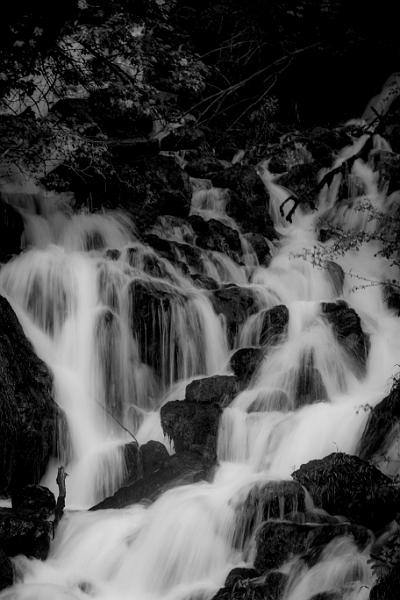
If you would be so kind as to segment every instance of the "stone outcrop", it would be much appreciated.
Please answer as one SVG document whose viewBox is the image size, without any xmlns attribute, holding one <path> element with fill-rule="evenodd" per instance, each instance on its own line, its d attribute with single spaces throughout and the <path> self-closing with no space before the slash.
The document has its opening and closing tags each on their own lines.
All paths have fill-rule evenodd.
<svg viewBox="0 0 400 600">
<path fill-rule="evenodd" d="M 53 380 L 48 368 L 36 355 L 8 301 L 0 296 L 0 494 L 8 494 L 12 490 L 28 484 L 38 483 L 43 475 L 50 457 L 56 454 L 56 441 L 58 421 L 62 420 L 63 415 L 53 400 L 52 391 Z"/>
</svg>

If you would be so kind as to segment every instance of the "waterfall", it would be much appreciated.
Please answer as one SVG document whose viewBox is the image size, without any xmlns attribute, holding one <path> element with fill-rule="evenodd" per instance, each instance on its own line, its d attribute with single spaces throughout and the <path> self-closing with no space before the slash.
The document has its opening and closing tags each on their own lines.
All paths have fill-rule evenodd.
<svg viewBox="0 0 400 600">
<path fill-rule="evenodd" d="M 252 248 L 245 244 L 239 228 L 226 213 L 226 199 L 222 190 L 202 189 L 193 192 L 192 215 L 233 227 L 239 236 L 241 252 L 238 262 L 214 249 L 198 247 L 194 227 L 165 217 L 152 228 L 153 245 L 140 237 L 124 214 L 76 214 L 61 205 L 56 214 L 19 205 L 27 224 L 27 250 L 0 269 L 0 287 L 13 306 L 38 355 L 44 359 L 54 373 L 56 400 L 66 413 L 71 445 L 61 450 L 69 464 L 68 499 L 72 507 L 87 506 L 115 490 L 123 482 L 125 467 L 123 447 L 130 439 L 114 418 L 133 432 L 141 443 L 150 439 L 164 441 L 157 412 L 167 400 L 180 398 L 185 384 L 198 376 L 225 373 L 233 347 L 258 344 L 267 310 L 284 304 L 288 310 L 287 330 L 268 349 L 253 379 L 222 413 L 218 443 L 219 465 L 212 480 L 170 489 L 151 505 L 137 504 L 124 509 L 92 512 L 70 510 L 61 522 L 46 562 L 17 558 L 16 567 L 21 583 L 0 595 L 5 600 L 61 599 L 140 600 L 210 599 L 232 568 L 252 562 L 234 543 L 237 509 L 252 486 L 273 480 L 286 480 L 301 463 L 338 451 L 354 453 L 368 416 L 360 407 L 381 401 L 400 360 L 400 322 L 384 304 L 381 286 L 357 286 L 358 280 L 382 283 L 399 275 L 384 257 L 377 254 L 379 243 L 373 240 L 337 258 L 336 272 L 328 263 L 314 264 L 303 251 L 328 250 L 333 241 L 320 242 L 318 232 L 323 219 L 352 231 L 376 227 L 359 208 L 366 201 L 384 213 L 392 203 L 377 187 L 375 174 L 369 165 L 356 161 L 351 177 L 354 185 L 349 199 L 340 201 L 338 179 L 321 192 L 316 213 L 298 209 L 291 224 L 279 214 L 279 204 L 289 195 L 264 165 L 259 172 L 271 197 L 269 208 L 279 234 L 269 266 L 259 265 Z M 283 567 L 290 576 L 284 600 L 306 600 L 318 593 L 340 588 L 345 600 L 367 600 L 372 579 L 365 552 L 359 552 L 347 538 L 339 538 L 327 545 L 319 561 L 310 568 L 292 562 Z M 231 341 L 225 320 L 215 312 L 210 293 L 198 283 L 206 275 L 219 284 L 235 284 L 253 292 L 257 307 L 241 325 Z M 370 346 L 367 360 L 339 343 L 323 306 L 344 299 L 359 315 Z M 358 143 L 343 150 L 336 164 L 358 150 Z M 145 327 L 142 310 L 151 311 L 152 331 Z M 344 271 L 343 285 L 337 284 L 337 265 Z M 50 465 L 46 483 L 55 477 Z"/>
</svg>

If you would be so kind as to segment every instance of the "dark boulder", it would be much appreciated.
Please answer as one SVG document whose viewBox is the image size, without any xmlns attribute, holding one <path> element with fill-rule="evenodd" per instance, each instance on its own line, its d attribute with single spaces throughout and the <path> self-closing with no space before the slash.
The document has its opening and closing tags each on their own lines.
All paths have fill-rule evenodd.
<svg viewBox="0 0 400 600">
<path fill-rule="evenodd" d="M 216 281 L 211 277 L 205 275 L 199 274 L 192 274 L 191 277 L 193 282 L 195 286 L 206 290 L 215 290 L 219 287 L 219 283 Z"/>
<path fill-rule="evenodd" d="M 32 515 L 18 514 L 12 509 L 0 508 L 0 538 L 3 551 L 9 556 L 14 556 L 18 554 L 23 554 L 27 556 L 44 560 L 48 554 L 52 532 L 52 523 Z"/>
<path fill-rule="evenodd" d="M 166 447 L 160 442 L 151 440 L 141 446 L 140 447 L 140 451 L 143 474 L 143 477 L 146 477 L 162 468 L 170 458 Z"/>
<path fill-rule="evenodd" d="M 12 206 L 0 199 L 0 238 L 1 242 L 0 251 L 0 262 L 4 262 L 14 255 L 19 253 L 21 249 L 21 240 L 24 229 L 24 225 L 22 217 Z"/>
<path fill-rule="evenodd" d="M 0 547 L 0 593 L 4 589 L 12 585 L 14 580 L 14 572 L 12 563 L 8 556 L 4 552 Z"/>
<path fill-rule="evenodd" d="M 264 484 L 257 484 L 250 491 L 244 501 L 237 510 L 236 524 L 235 529 L 235 545 L 240 548 L 244 548 L 247 542 L 261 523 L 262 522 L 271 519 L 284 519 L 289 515 L 298 511 L 305 512 L 305 492 L 301 485 L 294 481 L 271 481 Z"/>
<path fill-rule="evenodd" d="M 153 367 L 158 376 L 163 380 L 172 372 L 176 377 L 178 370 L 178 356 L 167 351 L 170 347 L 170 325 L 174 306 L 183 307 L 184 299 L 175 288 L 164 282 L 155 283 L 143 280 L 135 280 L 130 284 L 129 293 L 132 332 L 138 341 L 141 361 Z"/>
<path fill-rule="evenodd" d="M 213 376 L 194 380 L 186 386 L 185 401 L 187 402 L 203 404 L 204 403 L 211 403 L 216 404 L 222 408 L 227 407 L 237 395 L 240 390 L 240 386 L 236 377 L 228 375 L 217 375 Z"/>
<path fill-rule="evenodd" d="M 271 259 L 271 251 L 266 238 L 260 233 L 246 233 L 244 236 L 245 240 L 250 244 L 256 255 L 260 265 L 264 266 L 268 266 Z"/>
<path fill-rule="evenodd" d="M 129 485 L 120 488 L 113 496 L 109 497 L 90 509 L 95 510 L 122 508 L 143 501 L 153 501 L 169 489 L 183 485 L 190 484 L 203 480 L 208 479 L 210 472 L 210 465 L 206 462 L 200 454 L 192 452 L 185 452 L 177 455 L 170 456 L 161 468 Z"/>
<path fill-rule="evenodd" d="M 373 530 L 378 530 L 393 519 L 397 513 L 400 496 L 398 489 L 389 478 L 373 466 L 357 457 L 340 453 L 334 453 L 322 459 L 312 460 L 293 473 L 292 477 L 309 491 L 316 505 L 324 509 L 330 513 L 344 515 L 352 520 Z"/>
<path fill-rule="evenodd" d="M 218 429 L 220 416 L 222 411 L 220 407 L 216 404 L 181 401 L 171 401 L 161 407 L 160 415 L 162 427 L 165 435 L 172 440 L 177 454 L 188 451 L 195 451 L 200 453 L 208 460 L 212 462 L 216 459 Z"/>
<path fill-rule="evenodd" d="M 263 318 L 262 326 L 260 336 L 260 344 L 264 346 L 270 346 L 280 342 L 287 334 L 289 319 L 289 309 L 284 305 L 278 305 L 265 311 Z"/>
<path fill-rule="evenodd" d="M 360 319 L 354 309 L 349 308 L 347 304 L 343 301 L 339 301 L 335 303 L 322 303 L 321 306 L 323 318 L 327 320 L 332 327 L 333 332 L 338 341 L 346 350 L 351 358 L 354 365 L 364 374 L 369 351 L 369 338 L 362 330 Z"/>
<path fill-rule="evenodd" d="M 200 247 L 209 250 L 219 252 L 225 254 L 235 261 L 240 263 L 242 251 L 242 248 L 238 231 L 228 226 L 224 223 L 216 219 L 204 220 L 201 216 L 194 215 L 190 217 L 189 221 L 196 235 L 196 244 Z"/>
<path fill-rule="evenodd" d="M 117 249 L 107 249 L 104 254 L 104 257 L 109 260 L 114 261 L 118 261 L 121 256 L 121 251 Z"/>
<path fill-rule="evenodd" d="M 138 446 L 137 442 L 133 441 L 132 442 L 125 444 L 123 448 L 125 467 L 124 486 L 136 480 L 140 477 L 141 473 L 141 453 Z"/>
<path fill-rule="evenodd" d="M 343 292 L 343 288 L 345 277 L 344 271 L 343 271 L 342 267 L 333 261 L 327 261 L 325 266 L 330 279 L 332 284 L 333 289 L 335 296 L 340 297 Z"/>
<path fill-rule="evenodd" d="M 63 414 L 54 401 L 52 395 L 53 378 L 46 365 L 36 355 L 8 301 L 0 295 L 0 468 L 0 494 L 7 494 L 12 490 L 28 484 L 34 484 L 39 482 L 45 471 L 50 457 L 56 455 L 56 436 L 59 422 L 62 422 Z"/>
<path fill-rule="evenodd" d="M 320 371 L 314 367 L 314 354 L 311 352 L 304 352 L 301 357 L 299 365 L 294 375 L 294 406 L 297 407 L 305 405 L 328 400 L 328 395 Z"/>
<path fill-rule="evenodd" d="M 393 386 L 389 394 L 380 403 L 373 407 L 366 407 L 370 411 L 367 423 L 358 446 L 358 453 L 361 458 L 368 461 L 374 459 L 375 462 L 384 464 L 386 455 L 398 438 L 398 434 L 400 423 L 400 382 L 396 382 Z M 393 466 L 397 467 L 397 463 Z M 388 464 L 387 467 L 392 466 Z"/>
<path fill-rule="evenodd" d="M 234 284 L 227 284 L 214 291 L 210 296 L 215 312 L 224 316 L 226 322 L 229 342 L 232 346 L 236 336 L 247 318 L 252 314 L 256 313 L 258 309 L 256 299 L 252 290 L 248 288 L 238 286 Z"/>
<path fill-rule="evenodd" d="M 246 384 L 251 380 L 263 358 L 263 353 L 262 349 L 254 347 L 245 347 L 238 350 L 233 354 L 230 360 L 230 367 L 240 382 Z"/>
<path fill-rule="evenodd" d="M 386 284 L 384 288 L 384 298 L 389 309 L 393 310 L 397 316 L 400 316 L 400 290 L 396 287 L 390 284 Z"/>
<path fill-rule="evenodd" d="M 184 273 L 189 273 L 190 271 L 189 267 L 197 271 L 201 270 L 202 260 L 202 253 L 200 249 L 195 246 L 188 244 L 164 239 L 154 234 L 147 234 L 144 238 L 145 242 L 149 245 L 162 257 L 166 259 L 178 268 Z"/>
<path fill-rule="evenodd" d="M 297 555 L 301 555 L 304 561 L 311 567 L 317 563 L 326 545 L 338 537 L 351 537 L 360 549 L 364 549 L 371 539 L 368 530 L 363 527 L 347 523 L 340 523 L 332 525 L 300 524 L 288 521 L 267 521 L 259 529 L 256 536 L 256 555 L 253 566 L 262 573 L 269 570 L 278 568 L 290 559 Z"/>
<path fill-rule="evenodd" d="M 22 514 L 26 516 L 33 515 L 37 517 L 44 518 L 48 517 L 53 514 L 56 506 L 56 501 L 53 493 L 46 487 L 39 485 L 28 485 L 13 492 L 11 497 L 13 510 L 18 514 Z"/>
</svg>

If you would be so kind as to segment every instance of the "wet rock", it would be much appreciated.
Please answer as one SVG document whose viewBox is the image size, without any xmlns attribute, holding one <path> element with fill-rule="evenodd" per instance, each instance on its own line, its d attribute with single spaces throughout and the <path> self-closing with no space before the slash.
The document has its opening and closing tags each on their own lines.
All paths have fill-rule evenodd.
<svg viewBox="0 0 400 600">
<path fill-rule="evenodd" d="M 390 448 L 398 440 L 400 425 L 400 382 L 396 382 L 393 386 L 389 394 L 380 403 L 373 407 L 365 407 L 369 412 L 369 417 L 358 447 L 358 453 L 361 459 L 368 461 L 372 460 L 375 462 L 384 464 L 386 456 L 390 454 Z M 392 466 L 398 469 L 397 463 Z M 394 462 L 396 457 L 391 457 Z"/>
<path fill-rule="evenodd" d="M 141 474 L 141 453 L 138 445 L 134 440 L 131 443 L 125 444 L 123 448 L 125 465 L 125 473 L 124 484 L 127 485 L 127 484 L 137 480 Z"/>
<path fill-rule="evenodd" d="M 104 254 L 105 258 L 110 260 L 112 261 L 118 261 L 121 255 L 121 251 L 117 249 L 107 249 Z"/>
<path fill-rule="evenodd" d="M 248 413 L 256 412 L 275 411 L 286 412 L 293 408 L 292 404 L 287 394 L 281 390 L 277 389 L 270 390 L 261 390 L 255 399 L 250 405 L 247 410 Z"/>
<path fill-rule="evenodd" d="M 282 339 L 287 333 L 289 318 L 289 313 L 288 308 L 284 305 L 278 305 L 264 312 L 263 322 L 260 337 L 260 344 L 264 346 L 270 346 L 275 344 L 282 340 Z"/>
<path fill-rule="evenodd" d="M 154 234 L 149 234 L 144 237 L 145 242 L 155 249 L 159 255 L 166 259 L 174 265 L 181 269 L 185 273 L 189 272 L 188 266 L 198 271 L 201 269 L 202 261 L 202 254 L 200 249 L 192 245 L 164 239 Z"/>
<path fill-rule="evenodd" d="M 270 600 L 281 600 L 284 596 L 284 591 L 288 581 L 290 577 L 287 574 L 276 571 L 271 571 L 265 576 L 264 585 L 266 592 L 266 597 Z"/>
<path fill-rule="evenodd" d="M 332 283 L 333 289 L 336 296 L 341 296 L 343 292 L 343 287 L 345 276 L 342 268 L 338 264 L 333 261 L 327 261 L 326 266 L 327 271 L 329 276 Z"/>
<path fill-rule="evenodd" d="M 242 567 L 238 567 L 231 570 L 227 577 L 225 581 L 224 587 L 228 588 L 232 588 L 237 582 L 257 578 L 259 575 L 258 571 L 252 568 Z"/>
<path fill-rule="evenodd" d="M 400 315 L 400 289 L 388 283 L 384 288 L 384 298 L 389 309 L 393 310 L 399 317 Z"/>
<path fill-rule="evenodd" d="M 301 555 L 309 567 L 317 563 L 326 545 L 337 537 L 351 537 L 360 549 L 364 549 L 371 539 L 368 530 L 363 527 L 347 523 L 340 523 L 333 525 L 301 524 L 285 521 L 268 521 L 261 526 L 256 536 L 256 545 L 257 549 L 254 563 L 254 567 L 262 573 L 268 570 L 278 568 L 296 555 Z"/>
<path fill-rule="evenodd" d="M 256 300 L 252 290 L 248 288 L 244 288 L 233 284 L 227 284 L 214 291 L 210 296 L 215 312 L 223 315 L 226 321 L 228 336 L 231 345 L 233 345 L 234 340 L 240 328 L 248 317 L 258 311 Z"/>
<path fill-rule="evenodd" d="M 285 519 L 288 515 L 299 511 L 304 512 L 305 508 L 305 492 L 301 485 L 294 481 L 271 481 L 264 484 L 257 484 L 251 489 L 246 498 L 237 511 L 235 534 L 235 545 L 239 548 L 243 548 L 256 530 L 261 522 L 271 519 Z"/>
<path fill-rule="evenodd" d="M 256 255 L 260 265 L 264 266 L 268 266 L 271 259 L 271 251 L 266 238 L 262 234 L 258 233 L 247 233 L 243 236 L 253 249 Z"/>
<path fill-rule="evenodd" d="M 186 388 L 185 401 L 191 403 L 213 403 L 217 405 L 222 409 L 228 406 L 240 391 L 240 387 L 236 377 L 228 375 L 217 375 L 209 377 L 195 380 L 188 384 Z"/>
<path fill-rule="evenodd" d="M 334 334 L 341 345 L 345 348 L 355 364 L 364 372 L 369 352 L 369 338 L 362 330 L 360 319 L 356 312 L 352 309 L 343 301 L 339 301 L 335 303 L 321 303 L 322 316 L 331 324 Z"/>
<path fill-rule="evenodd" d="M 205 220 L 201 217 L 197 215 L 192 215 L 189 220 L 192 227 L 196 234 L 196 245 L 207 250 L 219 252 L 225 254 L 235 261 L 240 263 L 242 250 L 240 239 L 238 232 L 220 221 L 215 219 Z"/>
<path fill-rule="evenodd" d="M 24 229 L 24 224 L 21 216 L 12 206 L 0 199 L 0 237 L 1 241 L 0 254 L 0 262 L 6 262 L 11 257 L 21 251 L 21 239 Z"/>
<path fill-rule="evenodd" d="M 314 366 L 314 358 L 313 353 L 304 352 L 301 358 L 299 367 L 295 374 L 294 381 L 294 393 L 295 407 L 303 406 L 305 405 L 328 400 L 328 394 L 322 379 L 321 373 Z"/>
<path fill-rule="evenodd" d="M 205 275 L 197 274 L 192 274 L 191 277 L 195 285 L 203 289 L 208 290 L 215 290 L 219 287 L 219 283 L 218 283 L 212 278 Z"/>
<path fill-rule="evenodd" d="M 169 455 L 166 447 L 160 442 L 151 440 L 141 446 L 140 447 L 140 451 L 143 473 L 143 477 L 146 477 L 162 468 L 166 464 L 169 459 Z"/>
<path fill-rule="evenodd" d="M 310 600 L 342 600 L 342 595 L 337 592 L 333 591 L 325 591 L 327 592 L 322 592 L 315 595 L 310 598 Z"/>
<path fill-rule="evenodd" d="M 16 513 L 26 515 L 24 516 L 35 515 L 37 517 L 44 518 L 48 517 L 54 513 L 56 502 L 54 495 L 48 488 L 40 485 L 28 485 L 13 492 L 11 497 L 12 503 L 12 507 Z"/>
<path fill-rule="evenodd" d="M 56 455 L 56 437 L 58 425 L 63 423 L 63 414 L 54 401 L 52 395 L 52 376 L 47 367 L 36 355 L 8 301 L 0 295 L 0 469 L 0 493 L 4 494 L 28 484 L 38 483 L 45 471 L 50 457 Z"/>
<path fill-rule="evenodd" d="M 104 500 L 89 510 L 99 510 L 113 508 L 122 508 L 143 501 L 154 501 L 163 493 L 172 488 L 197 482 L 208 478 L 210 473 L 210 465 L 203 458 L 200 454 L 193 452 L 184 452 L 177 455 L 170 456 L 161 468 L 129 485 L 121 488 L 112 496 Z"/>
<path fill-rule="evenodd" d="M 160 411 L 161 424 L 165 435 L 172 440 L 177 454 L 188 451 L 196 451 L 200 453 L 208 460 L 212 462 L 216 459 L 217 440 L 219 423 L 221 412 L 221 408 L 216 404 L 211 404 L 207 402 L 202 403 L 183 401 L 171 401 L 164 405 Z"/>
<path fill-rule="evenodd" d="M 131 315 L 131 323 L 133 334 L 137 338 L 140 351 L 140 357 L 143 362 L 153 367 L 158 376 L 163 380 L 172 372 L 177 374 L 179 356 L 173 356 L 165 350 L 170 347 L 170 326 L 171 316 L 174 306 L 183 308 L 184 299 L 176 289 L 164 282 L 153 282 L 141 280 L 135 280 L 130 285 L 129 292 Z"/>
<path fill-rule="evenodd" d="M 230 198 L 227 205 L 227 214 L 233 218 L 244 232 L 261 233 L 263 236 L 267 230 L 274 232 L 272 221 L 268 213 L 265 209 L 268 197 L 265 187 L 258 175 L 255 168 L 237 163 L 231 167 L 210 177 L 215 187 L 230 189 Z"/>
<path fill-rule="evenodd" d="M 230 360 L 230 367 L 240 382 L 246 384 L 251 380 L 255 372 L 263 357 L 263 352 L 260 348 L 252 347 L 247 347 L 245 348 L 241 348 L 233 354 Z"/>
<path fill-rule="evenodd" d="M 376 531 L 394 518 L 398 510 L 398 504 L 400 497 L 398 488 L 393 484 L 391 479 L 386 476 L 373 466 L 357 457 L 341 453 L 334 453 L 324 458 L 311 461 L 303 465 L 291 476 L 309 491 L 316 505 L 335 515 L 343 515 L 358 523 Z"/>
<path fill-rule="evenodd" d="M 52 532 L 52 525 L 49 521 L 29 515 L 22 514 L 18 514 L 12 509 L 0 508 L 0 538 L 3 551 L 9 556 L 14 556 L 18 554 L 23 554 L 27 556 L 44 560 L 48 554 Z"/>
<path fill-rule="evenodd" d="M 13 566 L 10 559 L 4 552 L 0 547 L 0 593 L 4 589 L 12 585 L 13 584 L 14 576 Z"/>
</svg>

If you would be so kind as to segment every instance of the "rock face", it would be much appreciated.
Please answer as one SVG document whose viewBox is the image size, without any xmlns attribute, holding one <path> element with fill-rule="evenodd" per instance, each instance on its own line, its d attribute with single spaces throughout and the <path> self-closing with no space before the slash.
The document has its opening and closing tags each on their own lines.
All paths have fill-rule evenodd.
<svg viewBox="0 0 400 600">
<path fill-rule="evenodd" d="M 393 440 L 397 438 L 400 422 L 400 383 L 398 382 L 393 387 L 390 393 L 381 402 L 371 409 L 366 427 L 361 438 L 358 449 L 358 453 L 361 458 L 365 460 L 370 460 L 376 457 L 380 457 L 384 460 L 385 455 Z"/>
<path fill-rule="evenodd" d="M 140 447 L 140 453 L 143 473 L 143 477 L 146 477 L 162 468 L 169 460 L 169 455 L 165 446 L 160 442 L 151 440 Z"/>
<path fill-rule="evenodd" d="M 284 305 L 278 305 L 264 312 L 263 322 L 260 337 L 260 344 L 264 346 L 270 346 L 279 342 L 287 332 L 289 320 L 289 313 L 288 308 Z"/>
<path fill-rule="evenodd" d="M 251 380 L 256 371 L 258 366 L 262 360 L 263 356 L 263 352 L 260 348 L 252 347 L 248 347 L 244 348 L 241 348 L 232 355 L 230 362 L 230 366 L 235 375 L 241 383 L 246 384 Z"/>
<path fill-rule="evenodd" d="M 36 517 L 45 518 L 49 517 L 54 512 L 56 505 L 56 501 L 53 493 L 46 487 L 38 485 L 29 485 L 15 491 L 12 495 L 12 507 L 15 512 L 26 516 L 33 515 Z"/>
<path fill-rule="evenodd" d="M 261 522 L 271 519 L 283 519 L 298 511 L 305 512 L 305 492 L 301 485 L 294 481 L 271 481 L 262 485 L 257 485 L 250 490 L 244 502 L 237 511 L 237 515 L 235 531 L 235 545 L 240 548 L 243 548 Z"/>
<path fill-rule="evenodd" d="M 261 573 L 281 566 L 289 559 L 300 554 L 309 567 L 316 564 L 324 548 L 336 537 L 351 536 L 359 548 L 363 550 L 370 540 L 370 533 L 363 527 L 347 523 L 338 523 L 334 525 L 300 524 L 287 521 L 266 521 L 259 530 L 256 537 L 256 543 L 257 549 L 254 566 Z"/>
<path fill-rule="evenodd" d="M 310 493 L 316 506 L 323 508 L 331 514 L 344 515 L 355 522 L 374 530 L 378 530 L 394 518 L 398 510 L 399 490 L 390 479 L 373 466 L 357 457 L 339 453 L 334 453 L 322 459 L 310 461 L 292 474 L 293 478 L 306 488 Z"/>
<path fill-rule="evenodd" d="M 14 556 L 18 554 L 22 554 L 43 560 L 47 557 L 49 549 L 52 530 L 52 525 L 49 521 L 34 517 L 30 515 L 19 514 L 12 509 L 0 508 L 0 538 L 3 551 L 9 556 Z"/>
<path fill-rule="evenodd" d="M 229 340 L 232 346 L 240 327 L 250 315 L 257 312 L 256 300 L 251 289 L 241 287 L 233 284 L 229 284 L 221 287 L 213 292 L 210 297 L 216 313 L 223 315 L 226 321 Z"/>
<path fill-rule="evenodd" d="M 360 319 L 356 312 L 352 309 L 348 307 L 344 301 L 339 301 L 336 303 L 322 303 L 321 307 L 324 318 L 331 324 L 333 332 L 339 343 L 343 345 L 346 350 L 351 357 L 354 365 L 358 366 L 362 373 L 364 373 L 369 350 L 369 337 L 362 331 Z"/>
<path fill-rule="evenodd" d="M 189 221 L 196 234 L 196 244 L 200 247 L 205 249 L 224 253 L 235 261 L 240 263 L 242 250 L 238 232 L 220 221 L 215 219 L 205 220 L 199 216 L 195 215 L 190 217 Z"/>
<path fill-rule="evenodd" d="M 174 443 L 176 453 L 187 451 L 198 451 L 208 460 L 212 462 L 216 459 L 218 429 L 220 416 L 224 407 L 229 405 L 240 389 L 236 377 L 232 376 L 214 376 L 206 378 L 195 380 L 186 387 L 185 401 L 171 401 L 164 405 L 160 410 L 161 424 L 164 432 Z"/>
<path fill-rule="evenodd" d="M 210 470 L 210 465 L 205 462 L 203 458 L 199 453 L 191 452 L 183 452 L 178 455 L 170 456 L 158 470 L 128 485 L 121 488 L 112 496 L 104 500 L 89 510 L 99 510 L 113 508 L 122 508 L 134 503 L 145 501 L 153 501 L 166 491 L 171 488 L 200 481 L 208 478 Z"/>
<path fill-rule="evenodd" d="M 21 249 L 21 237 L 24 229 L 23 220 L 20 214 L 16 212 L 12 206 L 0 199 L 0 237 L 1 241 L 0 256 L 0 262 L 6 261 L 8 259 L 13 255 L 19 253 Z"/>
<path fill-rule="evenodd" d="M 0 494 L 7 494 L 12 490 L 28 484 L 37 483 L 43 475 L 50 457 L 56 453 L 57 420 L 63 417 L 52 397 L 52 377 L 46 365 L 36 356 L 30 343 L 25 336 L 16 316 L 7 300 L 0 296 Z"/>
</svg>

